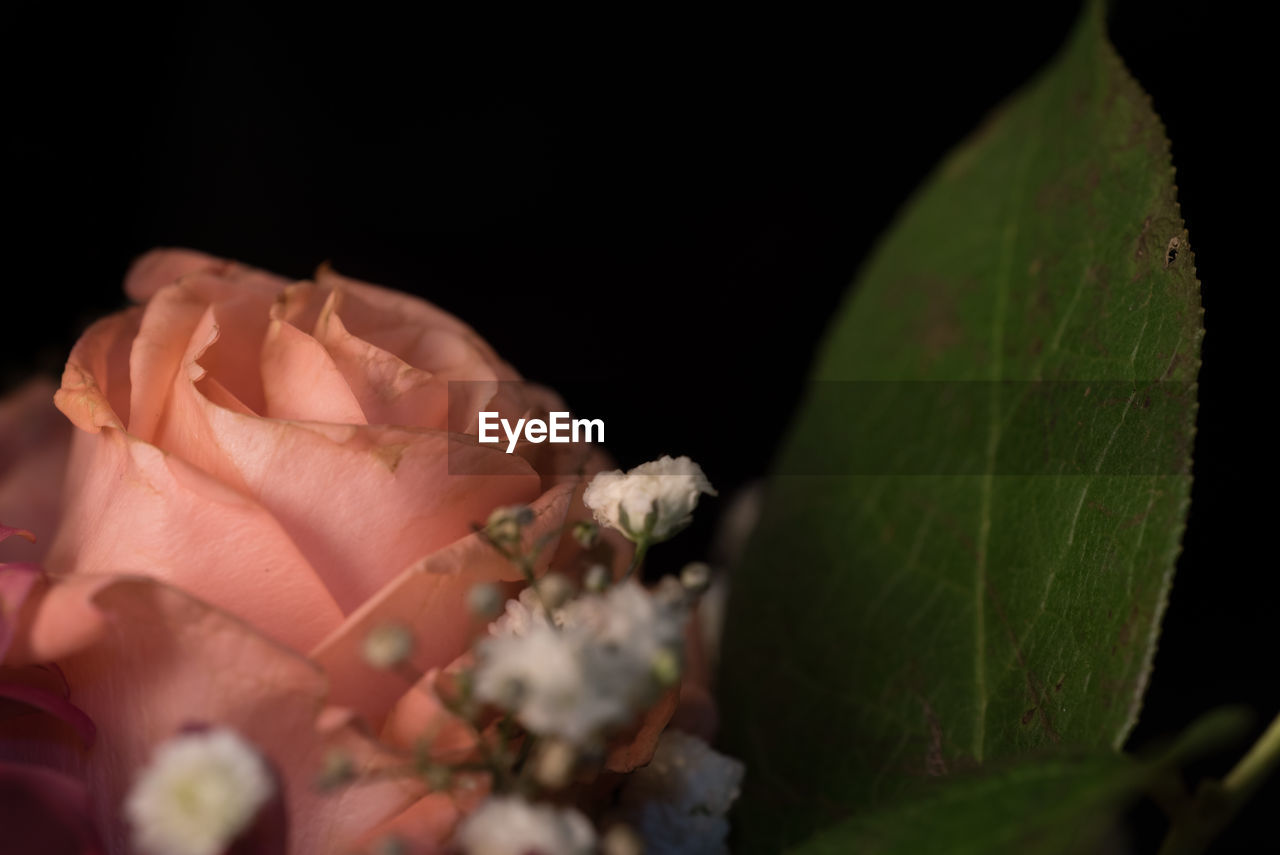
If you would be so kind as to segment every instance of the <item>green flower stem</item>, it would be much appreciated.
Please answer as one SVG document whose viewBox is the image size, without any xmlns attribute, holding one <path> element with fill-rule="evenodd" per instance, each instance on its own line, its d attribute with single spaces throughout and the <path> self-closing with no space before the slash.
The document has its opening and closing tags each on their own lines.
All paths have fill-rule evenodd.
<svg viewBox="0 0 1280 855">
<path fill-rule="evenodd" d="M 1203 783 L 1175 819 L 1160 850 L 1160 855 L 1197 855 L 1207 850 L 1214 839 L 1231 821 L 1248 800 L 1280 763 L 1280 715 L 1276 716 L 1263 734 L 1221 782 L 1208 781 Z"/>
<path fill-rule="evenodd" d="M 1242 804 L 1255 792 L 1280 763 L 1280 714 L 1270 724 L 1265 732 L 1223 780 L 1222 787 L 1230 799 L 1237 804 Z"/>
<path fill-rule="evenodd" d="M 629 579 L 632 575 L 638 571 L 642 564 L 651 542 L 648 537 L 644 537 L 636 542 L 636 549 L 630 564 L 627 569 L 622 578 L 624 580 Z"/>
<path fill-rule="evenodd" d="M 519 568 L 527 583 L 535 593 L 545 612 L 548 621 L 554 629 L 556 624 L 552 618 L 553 612 L 544 596 L 541 588 L 538 584 L 534 572 L 534 558 L 529 556 L 520 555 L 511 558 Z"/>
</svg>

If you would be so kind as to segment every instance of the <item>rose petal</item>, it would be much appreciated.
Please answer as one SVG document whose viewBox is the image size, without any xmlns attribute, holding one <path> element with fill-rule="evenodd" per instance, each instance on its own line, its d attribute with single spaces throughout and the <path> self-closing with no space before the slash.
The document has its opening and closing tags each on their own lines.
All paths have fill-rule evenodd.
<svg viewBox="0 0 1280 855">
<path fill-rule="evenodd" d="M 0 762 L 0 826 L 6 851 L 18 853 L 59 853 L 63 855 L 102 855 L 104 851 L 90 819 L 90 797 L 82 783 L 56 771 L 38 766 Z"/>
<path fill-rule="evenodd" d="M 403 810 L 412 790 L 357 785 L 339 794 L 320 794 L 313 785 L 329 741 L 315 729 L 326 685 L 323 675 L 303 657 L 275 643 L 233 617 L 152 580 L 119 578 L 104 581 L 89 600 L 103 614 L 104 631 L 97 643 L 62 661 L 78 705 L 99 725 L 99 739 L 93 751 L 60 759 L 69 768 L 80 769 L 94 798 L 95 809 L 112 851 L 125 851 L 126 831 L 118 808 L 135 773 L 147 762 L 156 746 L 193 720 L 231 727 L 261 750 L 282 775 L 290 817 L 290 851 L 298 855 L 341 852 L 362 830 Z"/>
<path fill-rule="evenodd" d="M 52 585 L 46 578 L 38 578 L 27 593 L 12 625 L 10 642 L 2 664 L 13 666 L 47 663 L 80 650 L 96 641 L 104 629 L 100 613 L 87 601 L 102 583 L 101 577 L 84 577 Z"/>
<path fill-rule="evenodd" d="M 96 434 L 78 433 L 74 441 L 65 516 L 46 563 L 55 573 L 94 573 L 135 571 L 168 581 L 248 620 L 269 636 L 300 650 L 307 650 L 341 622 L 340 609 L 279 523 L 262 507 L 182 460 L 117 430 L 105 429 Z"/>
<path fill-rule="evenodd" d="M 329 422 L 339 424 L 367 424 L 368 420 L 346 379 L 328 352 L 315 338 L 284 321 L 275 318 L 270 325 L 262 348 L 261 367 L 266 403 L 265 416 L 283 419 Z"/>
<path fill-rule="evenodd" d="M 266 420 L 221 409 L 206 400 L 205 410 L 214 445 L 235 450 L 233 462 L 250 495 L 271 512 L 301 549 L 341 608 L 348 613 L 359 607 L 402 568 L 461 537 L 497 506 L 532 502 L 540 493 L 539 479 L 522 459 L 455 435 L 378 426 L 335 425 Z M 197 454 L 196 449 L 170 448 L 177 455 Z"/>
<path fill-rule="evenodd" d="M 605 771 L 627 773 L 649 763 L 662 733 L 675 712 L 679 701 L 679 689 L 669 691 L 652 707 L 646 711 L 637 726 L 629 732 L 612 740 L 604 765 Z"/>
<path fill-rule="evenodd" d="M 130 298 L 138 302 L 145 302 L 153 297 L 160 289 L 194 273 L 208 272 L 239 283 L 244 287 L 265 291 L 280 291 L 289 281 L 261 270 L 185 248 L 160 248 L 146 252 L 134 261 L 125 277 L 125 289 Z"/>
<path fill-rule="evenodd" d="M 366 851 L 363 847 L 376 845 L 387 839 L 396 839 L 402 847 L 394 851 L 410 855 L 433 855 L 443 851 L 442 846 L 451 836 L 462 814 L 453 796 L 443 793 L 433 793 L 425 796 L 415 802 L 407 809 L 392 819 L 372 829 L 357 841 L 358 851 Z"/>
<path fill-rule="evenodd" d="M 474 365 L 478 359 L 484 362 L 493 376 L 500 380 L 513 381 L 522 379 L 471 327 L 452 315 L 417 297 L 339 275 L 326 265 L 316 272 L 315 283 L 324 290 L 342 290 L 345 295 L 342 308 L 344 323 L 351 334 L 387 352 L 394 353 L 413 366 L 432 373 Z M 448 347 L 440 348 L 442 342 L 450 343 Z"/>
<path fill-rule="evenodd" d="M 447 377 L 440 377 L 412 365 L 395 355 L 351 334 L 343 322 L 339 312 L 346 291 L 336 288 L 331 291 L 315 325 L 315 337 L 326 349 L 371 423 L 384 424 L 415 425 L 460 431 L 467 430 L 468 424 L 450 424 L 450 389 Z M 493 374 L 481 362 L 464 375 L 473 382 L 461 388 L 476 392 L 475 412 L 493 396 L 497 380 L 483 380 Z M 472 412 L 470 407 L 459 407 L 459 411 Z"/>
<path fill-rule="evenodd" d="M 90 326 L 73 347 L 62 376 L 61 387 L 54 395 L 55 405 L 81 430 L 95 432 L 102 427 L 123 429 L 130 416 L 129 404 L 132 393 L 129 369 L 129 354 L 143 316 L 141 308 L 134 308 L 101 319 Z"/>
<path fill-rule="evenodd" d="M 369 599 L 311 653 L 330 677 L 332 702 L 354 709 L 376 728 L 380 728 L 388 712 L 420 676 L 433 668 L 444 667 L 460 655 L 480 628 L 466 607 L 466 595 L 474 585 L 488 581 L 519 578 L 519 571 L 478 535 L 468 535 L 415 563 Z M 363 659 L 362 644 L 373 629 L 391 623 L 409 628 L 416 642 L 407 664 L 391 672 L 374 669 Z M 530 543 L 562 527 L 573 487 L 564 485 L 546 493 L 532 505 L 536 517 L 526 533 Z M 542 551 L 537 571 L 542 572 L 550 559 L 550 550 Z"/>
<path fill-rule="evenodd" d="M 71 427 L 53 405 L 54 385 L 47 380 L 40 379 L 28 382 L 0 402 L 0 521 L 39 533 L 49 540 L 56 526 Z M 0 546 L 0 562 L 15 559 L 38 560 L 43 554 L 43 544 L 37 547 L 11 542 Z"/>
<path fill-rule="evenodd" d="M 7 652 L 15 633 L 15 623 L 22 607 L 31 590 L 41 578 L 41 572 L 38 566 L 28 563 L 0 564 L 0 664 L 5 661 Z M 11 529 L 5 526 L 0 526 L 0 540 L 8 537 L 10 533 L 24 535 L 33 540 L 29 532 Z"/>
<path fill-rule="evenodd" d="M 95 740 L 96 730 L 93 721 L 65 697 L 40 687 L 0 680 L 0 700 L 9 700 L 53 716 L 71 727 L 85 747 L 91 746 Z"/>
</svg>

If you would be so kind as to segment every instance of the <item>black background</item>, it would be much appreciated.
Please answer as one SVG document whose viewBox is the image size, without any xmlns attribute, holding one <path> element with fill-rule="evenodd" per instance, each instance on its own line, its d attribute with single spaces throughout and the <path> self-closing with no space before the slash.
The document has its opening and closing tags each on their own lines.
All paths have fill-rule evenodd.
<svg viewBox="0 0 1280 855">
<path fill-rule="evenodd" d="M 763 474 L 793 406 L 817 337 L 870 245 L 936 160 L 1052 55 L 1076 15 L 1076 3 L 951 5 L 857 12 L 850 20 L 736 11 L 712 19 L 649 11 L 516 20 L 493 11 L 489 20 L 360 18 L 190 8 L 150 18 L 19 13 L 5 35 L 6 187 L 10 234 L 4 267 L 3 384 L 40 369 L 54 375 L 86 322 L 123 304 L 118 283 L 131 257 L 155 245 L 188 245 L 304 279 L 324 259 L 344 273 L 423 295 L 471 323 L 528 377 L 560 387 L 579 413 L 607 420 L 613 454 L 628 467 L 665 452 L 692 454 L 725 492 Z M 1274 562 L 1253 556 L 1261 508 L 1245 498 L 1256 455 L 1240 383 L 1247 370 L 1243 282 L 1251 281 L 1235 248 L 1232 161 L 1222 140 L 1233 119 L 1223 98 L 1220 42 L 1231 24 L 1204 4 L 1115 1 L 1111 17 L 1112 40 L 1167 124 L 1207 311 L 1192 511 L 1145 711 L 1131 746 L 1150 745 L 1218 704 L 1243 703 L 1270 717 L 1280 705 L 1272 602 Z M 704 514 L 693 532 L 653 555 L 661 569 L 697 555 L 708 544 L 711 514 Z M 1263 830 L 1273 784 L 1220 847 L 1229 852 Z M 1234 756 L 1226 752 L 1202 770 L 1220 774 Z M 1141 834 L 1152 833 L 1159 821 L 1140 814 Z"/>
</svg>

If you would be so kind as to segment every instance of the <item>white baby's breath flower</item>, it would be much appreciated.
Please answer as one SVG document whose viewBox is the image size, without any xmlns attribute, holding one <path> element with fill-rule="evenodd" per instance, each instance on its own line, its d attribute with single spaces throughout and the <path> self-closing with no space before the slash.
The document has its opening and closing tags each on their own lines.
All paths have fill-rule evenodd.
<svg viewBox="0 0 1280 855">
<path fill-rule="evenodd" d="M 537 592 L 530 587 L 522 590 L 516 599 L 507 600 L 503 612 L 489 627 L 489 634 L 494 637 L 524 636 L 535 623 L 547 623 L 547 616 Z"/>
<path fill-rule="evenodd" d="M 587 635 L 592 642 L 584 647 L 583 658 L 587 678 L 598 691 L 614 698 L 632 714 L 638 713 L 652 704 L 670 683 L 671 670 L 679 671 L 686 614 L 680 601 L 673 601 L 659 592 L 649 592 L 631 579 L 612 587 L 603 594 L 582 597 L 566 607 L 566 622 Z"/>
<path fill-rule="evenodd" d="M 633 541 L 659 542 L 667 539 L 688 525 L 701 494 L 718 495 L 699 466 L 688 457 L 673 458 L 665 456 L 658 460 L 645 463 L 625 473 L 619 470 L 597 474 L 584 491 L 584 502 L 592 511 L 598 522 L 618 530 Z"/>
<path fill-rule="evenodd" d="M 252 822 L 259 809 L 274 795 L 275 783 L 262 756 L 231 729 L 217 728 L 178 736 L 161 745 L 133 785 L 125 802 L 125 811 L 132 827 L 135 847 L 151 855 L 218 855 Z"/>
<path fill-rule="evenodd" d="M 739 794 L 744 768 L 741 762 L 716 752 L 700 739 L 680 731 L 668 730 L 661 737 L 651 762 L 634 773 L 623 788 L 620 798 L 624 813 L 645 840 L 649 851 L 668 853 L 724 853 L 728 851 L 725 841 L 729 828 L 726 815 Z"/>
<path fill-rule="evenodd" d="M 533 805 L 516 796 L 490 798 L 463 821 L 457 834 L 457 843 L 464 855 L 526 855 L 533 852 L 542 855 L 588 855 L 595 850 L 596 834 L 588 819 L 573 808 L 557 808 L 547 805 Z"/>
<path fill-rule="evenodd" d="M 625 711 L 620 702 L 590 683 L 584 668 L 583 647 L 580 637 L 555 629 L 543 619 L 533 619 L 522 633 L 487 638 L 477 646 L 478 660 L 475 679 L 475 697 L 511 712 L 524 727 L 536 734 L 559 736 L 578 746 L 591 741 L 599 731 L 623 718 Z"/>
<path fill-rule="evenodd" d="M 491 636 L 477 645 L 476 697 L 512 712 L 524 727 L 543 736 L 557 736 L 577 746 L 597 746 L 606 732 L 629 724 L 669 686 L 673 671 L 678 674 L 686 614 L 682 590 L 676 582 L 677 596 L 668 585 L 650 593 L 634 581 L 625 581 L 600 594 L 586 594 L 553 611 L 549 620 L 538 595 L 529 588 L 507 603 L 505 614 L 489 628 Z"/>
</svg>

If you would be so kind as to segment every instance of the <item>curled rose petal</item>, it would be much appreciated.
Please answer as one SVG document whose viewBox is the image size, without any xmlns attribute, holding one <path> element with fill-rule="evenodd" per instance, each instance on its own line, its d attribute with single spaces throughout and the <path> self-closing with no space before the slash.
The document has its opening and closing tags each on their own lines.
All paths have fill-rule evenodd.
<svg viewBox="0 0 1280 855">
<path fill-rule="evenodd" d="M 143 572 L 176 585 L 250 621 L 262 631 L 298 649 L 305 649 L 341 622 L 341 612 L 291 538 L 263 507 L 188 464 L 117 430 L 103 429 L 99 434 L 77 433 L 74 443 L 66 516 L 46 562 L 52 572 L 75 575 L 126 571 Z"/>
<path fill-rule="evenodd" d="M 40 687 L 6 681 L 0 676 L 0 701 L 8 700 L 53 716 L 71 727 L 85 747 L 91 746 L 95 740 L 96 729 L 92 720 L 81 710 L 63 696 Z"/>
<path fill-rule="evenodd" d="M 51 759 L 64 768 L 79 770 L 93 795 L 97 821 L 113 851 L 121 849 L 128 834 L 117 811 L 133 776 L 147 761 L 155 746 L 195 720 L 228 726 L 259 747 L 281 774 L 288 803 L 291 852 L 300 855 L 342 852 L 364 830 L 397 814 L 423 794 L 420 786 L 357 785 L 335 794 L 320 793 L 313 784 L 326 750 L 338 738 L 353 744 L 369 744 L 347 726 L 338 725 L 326 736 L 317 727 L 327 683 L 318 669 L 301 656 L 273 642 L 235 618 L 150 579 L 103 579 L 88 600 L 102 615 L 103 630 L 96 643 L 63 660 L 62 665 L 79 706 L 98 724 L 99 738 L 94 749 L 86 753 L 66 752 Z"/>
<path fill-rule="evenodd" d="M 0 827 L 5 850 L 17 853 L 64 853 L 68 855 L 104 855 L 105 851 L 91 820 L 90 799 L 86 788 L 77 780 L 59 772 L 38 766 L 0 762 Z"/>
</svg>

